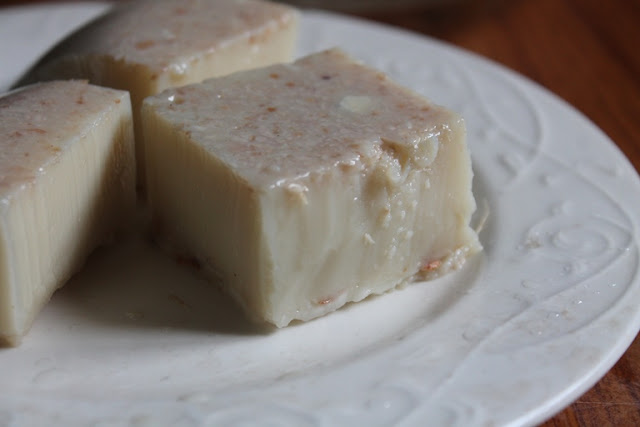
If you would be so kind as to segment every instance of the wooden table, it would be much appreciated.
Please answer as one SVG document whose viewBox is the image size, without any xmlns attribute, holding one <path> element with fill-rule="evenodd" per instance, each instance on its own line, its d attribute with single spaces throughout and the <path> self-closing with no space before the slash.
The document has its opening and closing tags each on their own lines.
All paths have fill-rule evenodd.
<svg viewBox="0 0 640 427">
<path fill-rule="evenodd" d="M 436 37 L 481 54 L 499 62 L 538 82 L 569 102 L 592 120 L 620 147 L 639 171 L 640 165 L 640 0 L 468 0 L 463 8 L 456 6 L 420 11 L 416 10 L 390 14 L 368 13 L 367 17 Z M 640 335 L 610 372 L 590 390 L 569 407 L 546 422 L 543 426 L 640 426 Z"/>
<path fill-rule="evenodd" d="M 388 12 L 357 12 L 358 15 L 388 23 L 445 40 L 493 59 L 540 83 L 579 109 L 607 133 L 629 158 L 636 168 L 640 168 L 640 0 L 462 0 L 462 5 Z M 640 425 L 640 338 L 636 338 L 629 349 L 605 377 L 569 407 L 545 423 L 544 427 L 559 426 L 625 426 Z M 15 4 L 26 2 L 0 0 L 0 5 Z"/>
</svg>

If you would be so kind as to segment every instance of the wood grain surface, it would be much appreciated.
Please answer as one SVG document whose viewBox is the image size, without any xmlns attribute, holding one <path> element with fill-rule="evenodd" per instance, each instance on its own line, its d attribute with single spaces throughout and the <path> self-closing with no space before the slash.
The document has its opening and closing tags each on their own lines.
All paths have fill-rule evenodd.
<svg viewBox="0 0 640 427">
<path fill-rule="evenodd" d="M 398 10 L 392 6 L 386 11 L 368 12 L 360 8 L 352 14 L 404 28 L 441 39 L 488 57 L 536 81 L 567 101 L 598 125 L 624 152 L 636 168 L 640 168 L 640 0 L 459 0 L 450 5 L 433 7 L 432 3 L 412 10 Z M 567 426 L 640 426 L 640 338 L 636 338 L 632 345 L 605 377 L 574 403 L 545 423 L 544 427 Z M 0 6 L 36 2 L 0 1 Z"/>
</svg>

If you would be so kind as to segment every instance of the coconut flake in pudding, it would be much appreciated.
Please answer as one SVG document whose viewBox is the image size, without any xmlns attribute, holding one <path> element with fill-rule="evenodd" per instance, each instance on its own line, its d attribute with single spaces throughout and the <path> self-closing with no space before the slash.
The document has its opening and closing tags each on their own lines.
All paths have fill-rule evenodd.
<svg viewBox="0 0 640 427">
<path fill-rule="evenodd" d="M 394 83 L 386 76 L 355 61 L 337 49 L 302 58 L 296 62 L 247 71 L 167 91 L 146 99 L 141 112 L 146 142 L 148 195 L 156 230 L 175 248 L 196 257 L 208 276 L 219 280 L 251 316 L 284 327 L 294 319 L 308 320 L 330 312 L 349 302 L 384 292 L 417 277 L 436 276 L 457 267 L 480 248 L 476 232 L 468 225 L 476 204 L 471 191 L 472 173 L 463 119 Z"/>
<path fill-rule="evenodd" d="M 84 78 L 95 84 L 130 91 L 136 125 L 136 134 L 139 141 L 138 110 L 143 98 L 168 88 L 196 82 L 237 71 L 291 60 L 297 32 L 298 12 L 292 8 L 274 3 L 254 0 L 135 0 L 118 4 L 105 14 L 74 33 L 60 43 L 41 60 L 21 82 L 26 83 L 56 79 Z M 138 143 L 137 152 L 139 159 L 143 158 L 144 147 Z M 143 171 L 143 164 L 139 163 L 139 172 Z"/>
<path fill-rule="evenodd" d="M 35 316 L 57 288 L 61 286 L 80 268 L 91 251 L 110 237 L 115 230 L 131 219 L 135 208 L 135 167 L 132 120 L 129 94 L 123 91 L 97 87 L 80 81 L 39 83 L 0 98 L 0 341 L 16 346 L 28 330 Z"/>
</svg>

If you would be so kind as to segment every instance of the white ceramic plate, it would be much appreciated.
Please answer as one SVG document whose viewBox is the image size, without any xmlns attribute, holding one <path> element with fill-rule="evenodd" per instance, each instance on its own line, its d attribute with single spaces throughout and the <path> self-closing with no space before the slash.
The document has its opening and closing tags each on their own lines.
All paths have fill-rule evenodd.
<svg viewBox="0 0 640 427">
<path fill-rule="evenodd" d="M 327 317 L 273 332 L 261 330 L 247 322 L 231 302 L 189 269 L 164 256 L 142 238 L 132 239 L 121 246 L 99 250 L 84 269 L 47 305 L 20 348 L 0 350 L 0 425 L 182 426 L 221 425 L 335 426 L 340 425 L 516 425 L 541 422 L 587 390 L 613 365 L 635 336 L 639 327 L 638 237 L 640 184 L 635 171 L 615 146 L 585 118 L 544 90 L 495 64 L 438 42 L 403 32 L 334 15 L 305 12 L 299 54 L 339 45 L 357 57 L 385 71 L 404 84 L 465 115 L 476 174 L 474 194 L 489 205 L 491 216 L 481 236 L 486 250 L 459 273 L 350 306 Z M 0 83 L 5 89 L 44 49 L 73 27 L 105 8 L 97 3 L 64 4 L 0 10 Z"/>
</svg>

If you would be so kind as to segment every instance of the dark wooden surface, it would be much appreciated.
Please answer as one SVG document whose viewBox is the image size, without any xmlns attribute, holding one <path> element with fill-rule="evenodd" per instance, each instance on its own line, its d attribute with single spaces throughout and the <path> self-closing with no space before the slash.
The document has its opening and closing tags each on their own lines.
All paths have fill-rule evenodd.
<svg viewBox="0 0 640 427">
<path fill-rule="evenodd" d="M 545 86 L 581 111 L 600 127 L 624 151 L 636 168 L 640 168 L 640 0 L 459 0 L 455 5 L 380 12 L 357 11 L 352 13 L 445 40 L 493 59 Z M 574 403 L 545 423 L 543 427 L 564 426 L 640 426 L 640 338 L 636 338 L 632 345 L 606 376 Z M 0 1 L 0 5 L 35 2 Z"/>
</svg>

